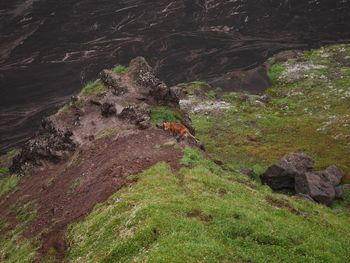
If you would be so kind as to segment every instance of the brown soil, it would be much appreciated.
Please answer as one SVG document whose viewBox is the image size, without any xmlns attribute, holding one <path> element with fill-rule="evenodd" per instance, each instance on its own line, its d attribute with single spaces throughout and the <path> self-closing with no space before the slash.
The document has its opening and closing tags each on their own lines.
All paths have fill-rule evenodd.
<svg viewBox="0 0 350 263">
<path fill-rule="evenodd" d="M 298 209 L 294 207 L 288 202 L 284 200 L 274 198 L 271 196 L 267 196 L 266 199 L 267 202 L 273 206 L 277 207 L 278 208 L 284 208 L 288 209 L 291 213 L 298 215 L 300 215 L 302 214 Z"/>
<path fill-rule="evenodd" d="M 168 147 L 154 147 L 163 144 L 172 138 L 170 134 L 159 129 L 150 129 L 143 131 L 139 130 L 133 133 L 117 139 L 103 139 L 94 141 L 88 148 L 81 149 L 72 156 L 70 161 L 57 164 L 49 164 L 45 167 L 37 170 L 30 176 L 22 180 L 18 190 L 10 195 L 0 206 L 0 217 L 6 219 L 10 224 L 9 229 L 13 229 L 17 224 L 16 217 L 9 209 L 17 202 L 22 205 L 32 200 L 36 201 L 39 207 L 36 218 L 29 223 L 24 233 L 24 238 L 40 237 L 42 244 L 39 250 L 41 257 L 51 248 L 55 249 L 59 258 L 63 259 L 66 249 L 64 238 L 66 229 L 68 225 L 86 216 L 96 204 L 104 201 L 115 192 L 127 185 L 134 183 L 136 179 L 131 179 L 127 176 L 136 174 L 161 161 L 167 162 L 175 171 L 180 168 L 179 161 L 183 155 L 181 150 Z"/>
<path fill-rule="evenodd" d="M 186 216 L 190 218 L 197 218 L 202 221 L 205 222 L 211 222 L 213 219 L 211 215 L 206 215 L 202 213 L 203 212 L 198 210 L 194 210 L 192 211 L 187 213 Z"/>
</svg>

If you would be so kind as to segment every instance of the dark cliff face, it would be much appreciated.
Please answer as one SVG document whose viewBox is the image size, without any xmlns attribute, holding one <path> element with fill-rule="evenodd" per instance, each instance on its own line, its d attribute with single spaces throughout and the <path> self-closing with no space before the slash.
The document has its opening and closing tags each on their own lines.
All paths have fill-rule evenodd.
<svg viewBox="0 0 350 263">
<path fill-rule="evenodd" d="M 350 37 L 350 0 L 344 0 L 233 0 L 229 1 L 181 0 L 127 0 L 121 1 L 61 0 L 19 0 L 0 2 L 0 152 L 30 136 L 42 117 L 50 113 L 72 94 L 78 91 L 83 83 L 87 82 L 103 68 L 110 67 L 117 63 L 126 64 L 131 58 L 144 55 L 156 70 L 158 75 L 170 84 L 195 79 L 207 79 L 237 69 L 249 69 L 261 64 L 269 55 L 280 50 L 294 48 L 302 48 L 334 41 L 348 41 Z"/>
</svg>

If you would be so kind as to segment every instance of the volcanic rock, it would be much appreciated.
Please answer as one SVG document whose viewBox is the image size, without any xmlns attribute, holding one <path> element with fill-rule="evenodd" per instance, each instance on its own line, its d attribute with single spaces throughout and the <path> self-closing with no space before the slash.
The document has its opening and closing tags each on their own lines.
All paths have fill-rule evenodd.
<svg viewBox="0 0 350 263">
<path fill-rule="evenodd" d="M 108 88 L 113 90 L 113 94 L 117 96 L 124 94 L 128 91 L 127 87 L 126 87 L 120 83 L 122 83 L 121 78 L 121 77 L 113 72 L 113 71 L 105 69 L 106 70 L 101 71 L 99 75 L 101 79 L 101 80 Z"/>
<path fill-rule="evenodd" d="M 102 116 L 106 117 L 110 117 L 111 116 L 116 115 L 117 111 L 115 105 L 111 103 L 107 102 L 106 102 L 101 105 L 101 112 Z"/>
<path fill-rule="evenodd" d="M 294 190 L 295 178 L 297 175 L 302 174 L 313 169 L 314 165 L 314 161 L 303 153 L 291 153 L 284 156 L 277 164 L 273 165 L 266 170 L 260 177 L 263 184 L 267 184 L 274 190 Z"/>
<path fill-rule="evenodd" d="M 285 156 L 275 165 L 273 165 L 267 169 L 267 171 L 260 176 L 262 183 L 270 186 L 274 190 L 288 190 L 294 193 L 298 196 L 306 196 L 317 202 L 330 206 L 335 198 L 341 198 L 343 194 L 343 188 L 340 184 L 342 179 L 345 175 L 342 170 L 335 166 L 331 166 L 321 171 L 313 171 L 314 161 L 309 157 L 302 153 L 292 153 Z"/>
<path fill-rule="evenodd" d="M 154 99 L 157 104 L 162 105 L 166 105 L 178 107 L 179 103 L 178 90 L 175 88 L 169 88 L 165 83 L 160 80 L 155 76 L 152 68 L 143 57 L 137 57 L 130 62 L 128 74 L 134 80 L 136 84 L 145 89 Z"/>
<path fill-rule="evenodd" d="M 150 127 L 151 126 L 150 119 L 150 111 L 149 107 L 145 104 L 138 105 L 134 104 L 130 104 L 122 110 L 118 117 L 124 120 L 128 120 L 132 123 L 136 124 L 140 129 L 146 129 Z"/>
<path fill-rule="evenodd" d="M 34 166 L 41 165 L 43 160 L 49 160 L 47 161 L 57 162 L 64 158 L 69 151 L 73 151 L 76 147 L 76 143 L 71 139 L 72 132 L 68 130 L 62 131 L 51 118 L 45 118 L 42 123 L 37 133 L 34 138 L 28 141 L 24 146 L 18 155 L 14 157 L 13 162 L 10 168 L 11 173 L 21 174 L 25 174 L 27 170 Z"/>
</svg>

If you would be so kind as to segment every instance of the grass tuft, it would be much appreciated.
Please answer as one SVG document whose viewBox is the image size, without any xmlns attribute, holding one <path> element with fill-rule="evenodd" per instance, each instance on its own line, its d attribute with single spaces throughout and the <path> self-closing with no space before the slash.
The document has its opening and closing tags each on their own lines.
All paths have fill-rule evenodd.
<svg viewBox="0 0 350 263">
<path fill-rule="evenodd" d="M 110 128 L 103 130 L 99 132 L 95 135 L 95 139 L 99 140 L 100 139 L 104 139 L 113 137 L 117 134 L 118 130 L 117 128 L 113 127 L 111 128 Z"/>
<path fill-rule="evenodd" d="M 81 91 L 79 95 L 92 94 L 96 95 L 101 93 L 107 90 L 107 87 L 103 84 L 101 80 L 97 79 L 96 81 L 92 82 L 89 83 L 85 85 L 85 86 Z"/>
<path fill-rule="evenodd" d="M 128 72 L 128 68 L 122 65 L 118 65 L 113 68 L 113 72 L 119 75 L 123 75 L 127 73 Z"/>
<path fill-rule="evenodd" d="M 11 175 L 3 178 L 0 178 L 0 197 L 4 197 L 5 196 L 12 191 L 14 191 L 16 188 L 20 180 L 20 177 L 16 175 Z"/>
<path fill-rule="evenodd" d="M 162 106 L 156 106 L 158 107 L 153 107 L 151 110 L 151 121 L 154 123 L 159 123 L 170 122 L 181 121 L 182 119 L 180 112 L 174 108 Z"/>
</svg>

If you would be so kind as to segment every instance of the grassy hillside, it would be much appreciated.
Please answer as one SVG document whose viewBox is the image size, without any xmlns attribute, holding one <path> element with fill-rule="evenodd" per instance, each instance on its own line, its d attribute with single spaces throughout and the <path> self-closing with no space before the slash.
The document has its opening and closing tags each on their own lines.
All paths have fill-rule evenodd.
<svg viewBox="0 0 350 263">
<path fill-rule="evenodd" d="M 71 224 L 66 233 L 68 249 L 65 262 L 276 262 L 350 262 L 350 214 L 349 210 L 350 192 L 345 193 L 345 201 L 340 201 L 330 208 L 300 199 L 274 193 L 267 187 L 237 172 L 240 167 L 253 168 L 256 176 L 286 153 L 294 151 L 304 151 L 314 158 L 318 169 L 334 164 L 350 173 L 350 45 L 335 45 L 316 50 L 285 55 L 286 61 L 280 55 L 269 60 L 271 67 L 269 73 L 273 86 L 266 92 L 270 98 L 268 102 L 259 102 L 259 96 L 231 93 L 220 98 L 216 95 L 205 96 L 205 100 L 222 100 L 229 103 L 230 109 L 210 112 L 191 114 L 197 132 L 196 136 L 205 144 L 208 154 L 223 162 L 225 166 L 219 166 L 193 149 L 187 148 L 183 151 L 182 168 L 175 172 L 165 163 L 158 163 L 142 173 L 129 177 L 137 180 L 114 194 L 105 202 L 97 205 L 90 214 L 78 222 Z M 35 201 L 22 206 L 12 206 L 11 212 L 19 223 L 15 229 L 5 232 L 6 227 L 11 223 L 0 218 L 0 262 L 33 262 L 40 246 L 38 237 L 30 240 L 21 237 L 27 226 L 37 215 L 38 205 Z M 13 175 L 0 180 L 0 204 L 9 193 L 21 187 L 20 178 Z M 179 120 L 176 110 L 156 106 L 152 111 L 152 121 L 156 123 L 165 120 Z M 85 88 L 83 93 L 97 92 L 106 89 L 97 81 Z M 188 93 L 193 96 L 202 87 L 209 88 L 201 82 L 189 85 Z M 117 130 L 107 130 L 97 136 L 107 142 Z M 55 251 L 52 247 L 44 262 L 55 262 Z M 162 147 L 178 147 L 172 143 L 168 145 L 154 144 L 155 149 Z M 123 73 L 127 70 L 119 66 L 117 71 Z M 8 174 L 7 168 L 1 168 L 2 174 Z M 69 114 L 69 105 L 62 112 Z"/>
<path fill-rule="evenodd" d="M 195 151 L 186 149 L 183 159 L 184 168 L 177 173 L 172 173 L 167 164 L 161 163 L 138 175 L 138 182 L 134 185 L 124 189 L 114 195 L 106 202 L 96 207 L 92 213 L 82 222 L 72 225 L 68 233 L 70 249 L 67 259 L 73 262 L 346 262 L 350 260 L 349 245 L 349 214 L 305 201 L 274 194 L 266 187 L 257 185 L 242 175 L 224 171 L 218 166 L 202 157 Z"/>
<path fill-rule="evenodd" d="M 277 62 L 281 55 L 269 60 L 271 67 L 269 75 L 273 82 L 273 86 L 265 92 L 270 98 L 270 102 L 265 103 L 257 102 L 259 96 L 249 96 L 232 92 L 221 99 L 231 104 L 230 110 L 218 114 L 195 114 L 191 116 L 197 131 L 197 135 L 204 143 L 208 151 L 232 168 L 249 167 L 259 173 L 287 153 L 297 151 L 304 151 L 315 159 L 317 168 L 323 168 L 329 165 L 335 164 L 342 168 L 345 172 L 350 173 L 350 74 L 350 45 L 334 45 L 315 50 L 283 55 L 289 60 L 282 62 Z"/>
</svg>

